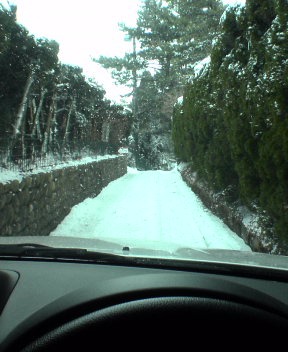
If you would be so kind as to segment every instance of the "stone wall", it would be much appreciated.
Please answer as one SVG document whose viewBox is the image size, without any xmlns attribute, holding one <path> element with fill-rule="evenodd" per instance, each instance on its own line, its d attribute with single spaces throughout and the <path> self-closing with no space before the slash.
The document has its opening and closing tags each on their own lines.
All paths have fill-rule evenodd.
<svg viewBox="0 0 288 352">
<path fill-rule="evenodd" d="M 72 207 L 87 198 L 97 196 L 106 185 L 110 182 L 124 175 L 127 171 L 127 158 L 124 156 L 117 157 L 75 166 L 67 167 L 54 170 L 48 173 L 42 173 L 32 174 L 26 177 L 21 181 L 15 180 L 5 184 L 0 183 L 0 235 L 48 235 L 64 218 L 70 211 Z"/>
<path fill-rule="evenodd" d="M 204 205 L 214 214 L 218 217 L 233 231 L 240 236 L 251 249 L 255 252 L 279 254 L 287 255 L 288 253 L 279 248 L 276 242 L 272 240 L 268 230 L 262 227 L 256 215 L 255 217 L 255 221 L 247 222 L 244 220 L 247 213 L 238 207 L 232 204 L 229 204 L 221 194 L 216 194 L 210 190 L 202 183 L 197 179 L 196 174 L 192 172 L 190 168 L 187 167 L 180 170 L 182 178 L 192 190 L 201 200 Z M 249 214 L 249 217 L 253 218 L 253 214 Z"/>
</svg>

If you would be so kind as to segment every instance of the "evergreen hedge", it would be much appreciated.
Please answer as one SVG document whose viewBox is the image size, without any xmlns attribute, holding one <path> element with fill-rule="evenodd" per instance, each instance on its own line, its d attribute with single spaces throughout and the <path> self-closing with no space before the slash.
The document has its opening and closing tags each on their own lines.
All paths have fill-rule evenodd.
<svg viewBox="0 0 288 352">
<path fill-rule="evenodd" d="M 173 136 L 176 155 L 180 160 L 191 161 L 199 176 L 204 180 L 217 192 L 229 189 L 231 200 L 239 200 L 251 209 L 257 209 L 265 213 L 272 223 L 274 235 L 283 246 L 288 244 L 288 66 L 288 2 L 284 0 L 246 0 L 246 7 L 229 7 L 221 19 L 221 33 L 215 42 L 211 54 L 211 64 L 187 85 L 182 104 L 175 107 L 173 122 Z"/>
</svg>

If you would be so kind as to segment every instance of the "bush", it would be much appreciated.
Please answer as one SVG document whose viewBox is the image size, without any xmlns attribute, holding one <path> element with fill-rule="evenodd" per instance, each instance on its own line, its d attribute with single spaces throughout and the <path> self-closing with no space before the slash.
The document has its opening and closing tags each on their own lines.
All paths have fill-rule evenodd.
<svg viewBox="0 0 288 352">
<path fill-rule="evenodd" d="M 236 196 L 244 204 L 252 209 L 256 206 L 265 211 L 272 220 L 276 236 L 283 242 L 288 242 L 288 124 L 288 67 L 287 63 L 288 43 L 288 3 L 283 0 L 249 0 L 246 7 L 229 9 L 222 21 L 222 31 L 212 50 L 210 67 L 197 77 L 187 86 L 182 106 L 178 106 L 174 113 L 173 136 L 177 157 L 184 160 L 191 160 L 199 175 L 216 191 L 224 190 L 233 185 Z"/>
</svg>

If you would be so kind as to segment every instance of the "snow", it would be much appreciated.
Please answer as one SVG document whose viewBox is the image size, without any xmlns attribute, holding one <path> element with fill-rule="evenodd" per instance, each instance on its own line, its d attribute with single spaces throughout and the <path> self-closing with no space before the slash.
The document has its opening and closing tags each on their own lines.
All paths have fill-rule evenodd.
<svg viewBox="0 0 288 352">
<path fill-rule="evenodd" d="M 120 149 L 119 147 L 118 154 L 123 154 L 124 155 L 129 153 L 129 149 L 126 147 L 121 147 Z"/>
<path fill-rule="evenodd" d="M 227 14 L 232 11 L 235 12 L 237 18 L 238 17 L 242 14 L 241 13 L 242 9 L 246 6 L 245 1 L 237 1 L 233 4 L 229 4 L 223 13 L 220 19 L 219 23 L 222 24 L 223 24 L 227 17 Z"/>
<path fill-rule="evenodd" d="M 90 157 L 86 157 L 79 160 L 72 160 L 61 163 L 55 164 L 57 165 L 51 164 L 50 166 L 42 167 L 37 167 L 31 171 L 25 172 L 15 170 L 15 171 L 10 170 L 2 167 L 0 167 L 0 183 L 9 183 L 15 180 L 21 182 L 23 178 L 34 174 L 43 173 L 47 173 L 52 171 L 58 169 L 80 165 L 86 164 L 97 161 L 118 157 L 117 155 L 103 155 L 105 156 Z"/>
<path fill-rule="evenodd" d="M 117 243 L 132 248 L 139 248 L 174 251 L 184 247 L 204 249 L 211 248 L 216 248 L 247 251 L 251 251 L 244 241 L 228 228 L 224 223 L 205 208 L 197 197 L 182 179 L 180 173 L 176 168 L 171 171 L 139 171 L 129 168 L 127 174 L 111 183 L 95 198 L 88 198 L 81 203 L 73 207 L 70 213 L 50 235 L 55 236 L 70 236 L 86 238 L 93 238 Z"/>
<path fill-rule="evenodd" d="M 180 96 L 177 100 L 177 104 L 181 104 L 179 105 L 183 104 L 183 101 L 184 97 L 182 96 Z"/>
<path fill-rule="evenodd" d="M 200 73 L 209 65 L 211 61 L 211 57 L 209 56 L 208 56 L 202 60 L 197 62 L 193 65 L 194 73 L 195 77 L 199 76 Z"/>
<path fill-rule="evenodd" d="M 14 180 L 18 180 L 19 182 L 22 180 L 23 176 L 20 172 L 16 171 L 8 170 L 4 168 L 0 168 L 0 183 L 8 183 Z"/>
</svg>

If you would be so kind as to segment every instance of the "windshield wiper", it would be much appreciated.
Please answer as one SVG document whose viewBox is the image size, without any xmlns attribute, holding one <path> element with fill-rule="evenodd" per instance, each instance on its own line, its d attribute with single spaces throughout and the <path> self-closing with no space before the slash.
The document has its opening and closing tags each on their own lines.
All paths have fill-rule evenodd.
<svg viewBox="0 0 288 352">
<path fill-rule="evenodd" d="M 129 258 L 125 256 L 103 252 L 91 251 L 91 250 L 75 248 L 64 248 L 52 247 L 44 245 L 26 243 L 23 244 L 12 244 L 14 245 L 4 244 L 0 245 L 0 258 L 32 258 L 39 259 L 43 258 L 48 259 L 63 259 L 74 260 L 89 261 L 105 263 L 117 263 L 125 261 L 126 264 Z"/>
</svg>

